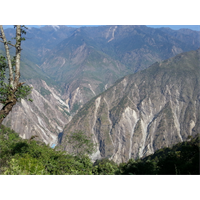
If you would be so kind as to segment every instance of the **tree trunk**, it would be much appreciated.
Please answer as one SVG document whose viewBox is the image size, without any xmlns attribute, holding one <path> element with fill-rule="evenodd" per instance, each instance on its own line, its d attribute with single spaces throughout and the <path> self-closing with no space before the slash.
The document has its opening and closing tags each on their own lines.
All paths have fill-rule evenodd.
<svg viewBox="0 0 200 200">
<path fill-rule="evenodd" d="M 19 83 L 20 73 L 20 66 L 21 48 L 21 26 L 19 25 L 16 26 L 16 44 L 11 46 L 13 46 L 16 48 L 15 63 L 15 78 L 13 81 L 13 71 L 9 49 L 8 44 L 11 45 L 11 44 L 7 42 L 5 34 L 2 25 L 0 25 L 1 39 L 2 37 L 6 53 L 9 70 L 9 84 L 11 88 L 9 89 L 12 90 L 8 92 L 8 94 L 6 102 L 2 109 L 0 111 L 0 123 L 1 125 L 3 121 L 11 111 L 14 105 L 16 104 L 17 100 L 15 95 L 14 95 L 17 90 L 23 83 Z M 10 96 L 9 93 L 9 92 L 11 92 Z"/>
<path fill-rule="evenodd" d="M 15 63 L 15 74 L 14 87 L 15 89 L 18 85 L 20 76 L 20 65 L 21 49 L 21 27 L 22 26 L 18 25 L 16 27 L 16 56 L 15 60 L 16 58 Z"/>
<path fill-rule="evenodd" d="M 14 85 L 13 74 L 11 59 L 9 51 L 8 43 L 7 42 L 3 28 L 2 24 L 1 26 L 0 24 L 0 29 L 2 37 L 3 40 L 6 53 L 7 60 L 9 69 L 9 83 L 12 88 L 13 88 Z"/>
<path fill-rule="evenodd" d="M 11 99 L 10 98 L 9 102 L 6 103 L 0 111 L 0 123 L 1 125 L 3 121 L 11 111 L 14 105 L 16 104 L 17 100 L 15 97 Z"/>
</svg>

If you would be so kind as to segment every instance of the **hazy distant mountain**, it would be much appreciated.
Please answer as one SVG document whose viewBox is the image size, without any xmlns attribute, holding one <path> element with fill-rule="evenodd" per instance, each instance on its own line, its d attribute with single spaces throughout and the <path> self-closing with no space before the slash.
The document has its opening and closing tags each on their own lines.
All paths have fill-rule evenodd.
<svg viewBox="0 0 200 200">
<path fill-rule="evenodd" d="M 93 39 L 92 41 L 86 33 L 79 29 L 72 36 L 68 38 L 63 41 L 52 50 L 49 53 L 45 58 L 44 62 L 41 67 L 48 76 L 52 77 L 56 81 L 60 83 L 61 87 L 65 88 L 65 96 L 72 110 L 74 105 L 82 105 L 93 97 L 102 92 L 114 83 L 115 81 L 128 73 L 126 66 L 114 59 L 97 48 Z"/>
<path fill-rule="evenodd" d="M 134 72 L 146 68 L 151 64 L 157 61 L 169 58 L 177 54 L 185 51 L 194 50 L 199 47 L 199 43 L 198 38 L 194 38 L 192 34 L 189 34 L 187 40 L 180 40 L 176 37 L 174 37 L 167 33 L 167 34 L 159 29 L 155 29 L 149 28 L 145 26 L 115 26 L 110 28 L 108 34 L 110 34 L 109 39 L 109 51 L 112 47 L 113 51 L 113 56 L 124 64 L 125 64 Z M 192 44 L 190 39 L 198 41 L 196 44 Z M 105 51 L 109 53 L 106 49 Z M 114 34 L 114 37 L 111 36 Z M 196 34 L 200 35 L 199 33 Z"/>
<path fill-rule="evenodd" d="M 41 66 L 44 72 L 60 84 L 64 91 L 64 98 L 66 98 L 72 111 L 74 107 L 80 106 L 96 95 L 103 91 L 113 84 L 117 79 L 122 77 L 125 75 L 139 71 L 148 67 L 157 61 L 160 61 L 171 57 L 183 52 L 197 49 L 200 46 L 198 37 L 200 34 L 195 31 L 171 31 L 150 28 L 145 26 L 101 26 L 97 27 L 83 27 L 75 30 L 73 34 L 61 42 L 45 55 L 43 64 Z"/>
<path fill-rule="evenodd" d="M 37 28 L 31 28 L 26 30 L 26 35 L 21 35 L 26 38 L 26 40 L 22 42 L 22 46 L 23 50 L 22 53 L 22 57 L 26 57 L 25 58 L 30 60 L 37 64 L 41 64 L 43 56 L 56 45 L 64 39 L 68 37 L 72 34 L 74 30 L 76 30 L 77 29 L 65 26 L 60 26 L 56 28 L 52 26 L 43 26 L 45 27 Z M 10 29 L 5 29 L 6 38 L 14 43 L 15 43 L 14 36 L 15 38 L 15 32 L 16 30 L 12 28 L 8 28 Z M 0 49 L 4 48 L 2 43 L 0 43 Z M 11 52 L 15 50 L 12 48 Z"/>
<path fill-rule="evenodd" d="M 181 29 L 176 31 L 169 28 L 160 28 L 160 30 L 161 30 L 183 42 L 187 42 L 186 43 L 191 45 L 191 44 L 196 46 L 197 49 L 200 45 L 200 32 L 198 31 L 193 31 L 189 29 Z"/>
<path fill-rule="evenodd" d="M 67 151 L 69 146 L 65 141 L 65 136 L 76 130 L 81 130 L 88 135 L 92 135 L 93 140 L 98 143 L 97 153 L 93 155 L 93 158 L 108 157 L 119 163 L 124 162 L 131 158 L 146 156 L 165 146 L 171 146 L 176 143 L 184 141 L 190 135 L 195 135 L 200 132 L 200 49 L 180 54 L 172 58 L 154 64 L 147 69 L 139 72 L 135 74 L 126 76 L 117 82 L 109 89 L 86 103 L 65 127 L 63 136 L 60 148 Z"/>
</svg>

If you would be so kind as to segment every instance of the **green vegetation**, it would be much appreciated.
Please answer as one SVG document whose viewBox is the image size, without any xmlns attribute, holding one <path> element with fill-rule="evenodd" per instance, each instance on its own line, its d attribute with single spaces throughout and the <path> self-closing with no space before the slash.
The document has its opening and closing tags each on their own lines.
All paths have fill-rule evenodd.
<svg viewBox="0 0 200 200">
<path fill-rule="evenodd" d="M 70 116 L 70 113 L 64 109 L 62 110 L 60 110 L 64 117 L 65 117 L 67 116 L 65 115 Z"/>
<path fill-rule="evenodd" d="M 0 129 L 0 164 L 1 162 L 0 169 L 0 174 L 11 175 L 31 175 L 35 174 L 42 175 L 55 175 L 68 174 L 66 175 L 75 174 L 92 174 L 92 164 L 88 156 L 74 156 L 70 155 L 65 152 L 52 149 L 47 145 L 38 141 L 32 139 L 26 140 L 20 138 L 17 133 L 10 129 L 2 125 Z"/>
<path fill-rule="evenodd" d="M 0 174 L 5 175 L 135 175 L 174 174 L 178 175 L 183 174 L 199 174 L 199 136 L 188 138 L 188 141 L 177 144 L 170 148 L 164 148 L 157 151 L 153 154 L 142 159 L 135 160 L 131 159 L 126 163 L 121 163 L 118 165 L 113 161 L 106 158 L 97 161 L 93 164 L 90 159 L 85 153 L 91 154 L 95 148 L 89 137 L 85 136 L 80 130 L 70 135 L 69 140 L 77 152 L 73 155 L 69 154 L 63 151 L 58 151 L 58 148 L 53 149 L 41 142 L 35 141 L 33 137 L 28 140 L 21 139 L 18 134 L 9 128 L 1 125 L 0 130 Z"/>
<path fill-rule="evenodd" d="M 71 145 L 72 151 L 72 153 L 70 154 L 75 155 L 81 157 L 87 155 L 92 155 L 95 151 L 96 144 L 95 146 L 91 140 L 91 137 L 87 136 L 81 131 L 76 131 L 66 136 L 66 143 L 69 145 Z"/>
<path fill-rule="evenodd" d="M 43 87 L 41 87 L 40 90 L 40 94 L 43 96 L 50 95 L 51 93 L 51 92 Z"/>
<path fill-rule="evenodd" d="M 105 159 L 98 160 L 93 164 L 94 168 L 93 166 L 93 171 L 94 175 L 115 175 L 118 169 L 118 165 L 113 161 L 108 159 L 109 158 L 103 158 Z"/>
<path fill-rule="evenodd" d="M 71 109 L 71 113 L 76 113 L 80 106 L 78 103 L 75 103 L 73 106 L 72 111 Z"/>
<path fill-rule="evenodd" d="M 3 103 L 4 105 L 8 104 L 8 103 L 13 96 L 14 96 L 17 101 L 21 101 L 19 100 L 24 99 L 31 101 L 33 100 L 28 98 L 30 94 L 32 89 L 30 86 L 23 84 L 17 84 L 20 86 L 15 90 L 11 89 L 11 87 L 10 82 L 8 85 L 8 80 L 9 80 L 7 76 L 8 66 L 6 62 L 6 58 L 4 56 L 0 55 L 0 103 Z M 14 58 L 13 60 L 12 58 L 12 66 L 14 69 L 15 62 Z M 13 93 L 14 90 L 14 95 Z"/>
</svg>

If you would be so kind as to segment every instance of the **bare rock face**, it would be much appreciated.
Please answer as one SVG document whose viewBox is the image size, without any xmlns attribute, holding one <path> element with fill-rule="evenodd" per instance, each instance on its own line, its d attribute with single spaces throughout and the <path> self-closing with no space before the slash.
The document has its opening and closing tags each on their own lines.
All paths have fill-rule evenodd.
<svg viewBox="0 0 200 200">
<path fill-rule="evenodd" d="M 94 98 L 84 105 L 80 110 L 66 126 L 64 132 L 60 148 L 64 150 L 68 151 L 68 146 L 64 139 L 66 135 L 75 130 L 82 130 L 88 135 L 92 135 L 93 141 L 98 144 L 97 151 L 91 158 L 108 157 L 118 163 L 125 162 L 131 158 L 139 158 L 153 153 L 158 149 L 165 147 L 169 147 L 176 143 L 186 140 L 189 135 L 194 135 L 200 132 L 200 76 L 200 71 L 199 60 L 200 50 L 180 54 L 175 57 L 153 65 L 147 69 L 132 75 L 127 76 L 116 82 L 116 84 L 103 93 Z"/>
<path fill-rule="evenodd" d="M 33 135 L 39 136 L 39 139 L 47 144 L 57 144 L 57 140 L 58 134 L 62 132 L 65 124 L 71 119 L 68 106 L 61 98 L 61 96 L 58 91 L 55 90 L 55 88 L 48 86 L 45 81 L 42 80 L 38 81 L 32 80 L 29 85 L 33 87 L 31 97 L 33 100 L 33 102 L 29 102 L 24 100 L 22 100 L 14 107 L 12 111 L 3 122 L 4 125 L 9 127 L 19 133 L 21 137 L 25 139 L 29 139 Z"/>
</svg>

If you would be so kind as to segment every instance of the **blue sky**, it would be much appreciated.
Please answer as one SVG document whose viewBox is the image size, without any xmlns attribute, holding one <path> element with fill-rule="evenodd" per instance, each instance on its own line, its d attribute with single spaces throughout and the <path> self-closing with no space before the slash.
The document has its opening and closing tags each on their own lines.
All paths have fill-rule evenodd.
<svg viewBox="0 0 200 200">
<path fill-rule="evenodd" d="M 197 31 L 200 31 L 200 25 L 147 25 L 148 27 L 155 28 L 168 27 L 174 30 L 178 30 L 182 28 L 186 28 Z M 66 26 L 77 28 L 83 26 L 95 26 L 93 25 L 68 25 Z M 27 27 L 32 27 L 39 28 L 45 25 L 27 25 Z M 5 30 L 7 28 L 13 28 L 13 26 L 11 25 L 4 25 Z"/>
</svg>

